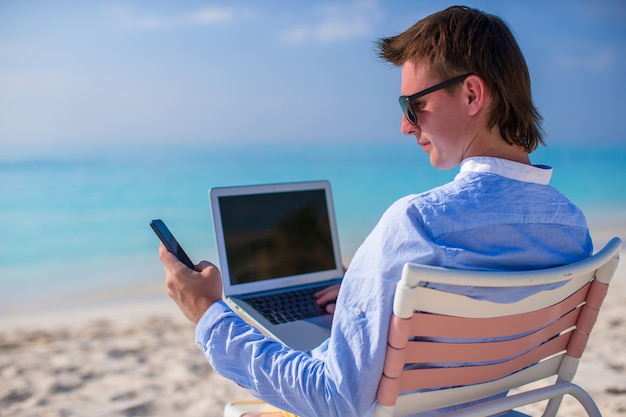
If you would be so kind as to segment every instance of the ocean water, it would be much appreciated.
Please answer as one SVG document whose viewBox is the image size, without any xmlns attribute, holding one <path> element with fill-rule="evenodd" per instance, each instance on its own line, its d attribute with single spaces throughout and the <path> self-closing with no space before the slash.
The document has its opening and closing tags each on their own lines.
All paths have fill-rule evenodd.
<svg viewBox="0 0 626 417">
<path fill-rule="evenodd" d="M 143 286 L 162 285 L 163 273 L 157 254 L 158 241 L 149 226 L 150 219 L 163 218 L 193 260 L 217 260 L 208 193 L 209 188 L 219 186 L 326 179 L 331 182 L 343 257 L 347 262 L 386 208 L 399 197 L 424 191 L 453 179 L 458 170 L 440 171 L 430 167 L 427 157 L 413 141 L 407 139 L 388 143 L 277 145 L 235 145 L 98 149 L 41 153 L 37 156 L 0 156 L 0 314 L 34 303 L 116 293 Z M 555 167 L 552 183 L 585 211 L 589 218 L 623 222 L 626 218 L 626 145 L 617 144 L 603 147 L 550 146 L 532 153 L 532 162 Z"/>
</svg>

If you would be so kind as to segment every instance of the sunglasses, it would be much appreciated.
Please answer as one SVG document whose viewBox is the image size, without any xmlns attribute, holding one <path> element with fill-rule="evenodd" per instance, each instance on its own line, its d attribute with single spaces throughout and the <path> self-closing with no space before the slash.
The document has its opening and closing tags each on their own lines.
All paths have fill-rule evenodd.
<svg viewBox="0 0 626 417">
<path fill-rule="evenodd" d="M 440 83 L 421 91 L 409 96 L 400 96 L 399 101 L 402 111 L 407 120 L 413 125 L 417 125 L 418 121 L 417 115 L 415 110 L 413 104 L 417 99 L 436 91 L 453 85 L 463 81 L 473 73 L 466 73 L 468 74 L 461 75 Z"/>
</svg>

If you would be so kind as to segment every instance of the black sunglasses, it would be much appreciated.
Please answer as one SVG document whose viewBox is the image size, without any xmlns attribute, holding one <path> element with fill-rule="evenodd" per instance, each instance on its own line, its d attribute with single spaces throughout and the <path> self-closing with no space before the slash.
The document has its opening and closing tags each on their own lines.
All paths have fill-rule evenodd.
<svg viewBox="0 0 626 417">
<path fill-rule="evenodd" d="M 468 74 L 461 75 L 440 83 L 421 91 L 409 96 L 399 96 L 399 102 L 403 113 L 407 120 L 413 125 L 417 125 L 418 121 L 417 115 L 413 107 L 413 104 L 416 99 L 436 91 L 450 86 L 463 81 L 473 73 L 466 73 Z"/>
</svg>

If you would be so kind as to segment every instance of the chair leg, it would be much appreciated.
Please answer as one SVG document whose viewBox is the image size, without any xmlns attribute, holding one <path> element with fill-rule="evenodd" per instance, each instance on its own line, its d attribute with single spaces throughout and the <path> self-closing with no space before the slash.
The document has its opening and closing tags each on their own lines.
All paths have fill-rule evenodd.
<svg viewBox="0 0 626 417">
<path fill-rule="evenodd" d="M 554 397 L 550 399 L 549 400 L 547 405 L 542 416 L 545 417 L 552 417 L 556 416 L 557 413 L 562 401 L 563 397 L 562 395 L 560 396 Z"/>
</svg>

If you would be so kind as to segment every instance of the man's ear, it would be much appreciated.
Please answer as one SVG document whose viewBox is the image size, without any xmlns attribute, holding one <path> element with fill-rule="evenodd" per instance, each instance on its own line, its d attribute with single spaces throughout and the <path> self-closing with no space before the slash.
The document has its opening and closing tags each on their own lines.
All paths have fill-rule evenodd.
<svg viewBox="0 0 626 417">
<path fill-rule="evenodd" d="M 465 79 L 463 88 L 464 88 L 465 97 L 468 108 L 468 114 L 473 116 L 479 113 L 482 108 L 486 108 L 487 100 L 487 93 L 484 81 L 480 76 L 472 74 Z"/>
</svg>

